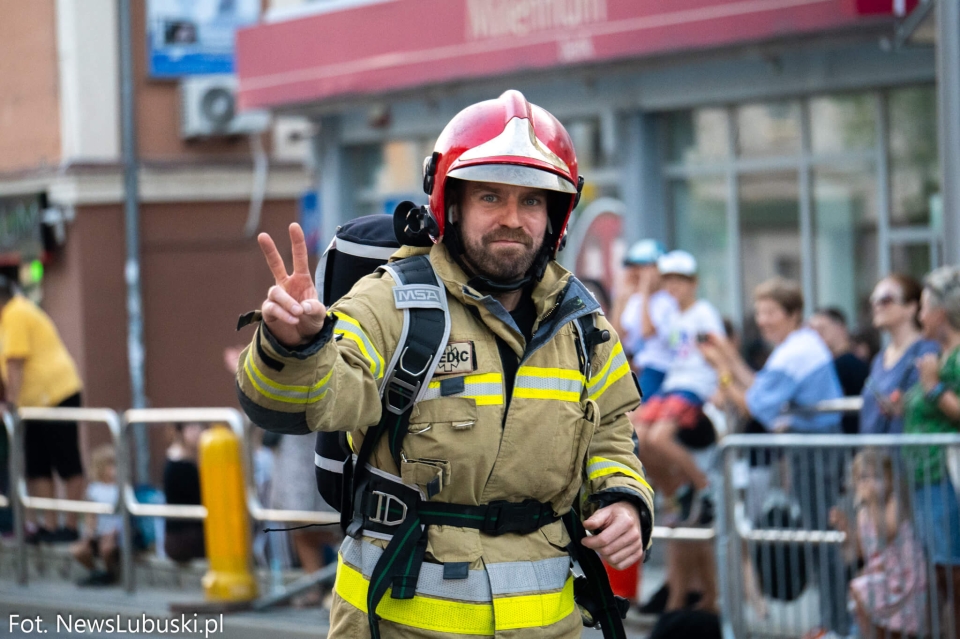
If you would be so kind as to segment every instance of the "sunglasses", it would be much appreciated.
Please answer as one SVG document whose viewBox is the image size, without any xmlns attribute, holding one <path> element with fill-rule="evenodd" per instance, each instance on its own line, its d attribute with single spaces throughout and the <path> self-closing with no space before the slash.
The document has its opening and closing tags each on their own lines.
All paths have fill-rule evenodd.
<svg viewBox="0 0 960 639">
<path fill-rule="evenodd" d="M 898 304 L 902 302 L 896 297 L 890 294 L 877 297 L 871 297 L 870 302 L 871 306 L 876 307 L 885 307 L 895 303 Z"/>
</svg>

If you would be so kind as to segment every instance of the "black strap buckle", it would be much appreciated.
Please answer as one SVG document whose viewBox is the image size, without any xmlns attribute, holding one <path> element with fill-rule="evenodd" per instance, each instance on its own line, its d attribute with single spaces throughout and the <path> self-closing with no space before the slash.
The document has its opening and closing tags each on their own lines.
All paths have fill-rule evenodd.
<svg viewBox="0 0 960 639">
<path fill-rule="evenodd" d="M 402 500 L 391 494 L 381 491 L 375 490 L 368 494 L 377 498 L 373 514 L 367 516 L 370 522 L 387 526 L 398 526 L 406 519 L 407 511 L 407 506 Z M 390 505 L 393 501 L 401 507 L 401 513 L 399 518 L 390 519 Z"/>
<path fill-rule="evenodd" d="M 396 415 L 403 415 L 414 403 L 421 386 L 420 381 L 413 384 L 404 381 L 397 378 L 394 372 L 386 383 L 386 388 L 384 393 L 385 405 L 388 411 Z M 401 406 L 395 405 L 393 401 L 395 398 L 399 399 Z"/>
<path fill-rule="evenodd" d="M 539 501 L 529 499 L 519 503 L 503 501 L 491 502 L 488 506 L 487 516 L 483 523 L 482 532 L 492 535 L 499 535 L 507 533 L 521 533 L 525 534 L 537 530 L 545 524 L 549 518 L 549 514 L 545 517 L 545 510 Z"/>
<path fill-rule="evenodd" d="M 417 397 L 427 370 L 433 357 L 426 357 L 426 361 L 420 371 L 415 372 L 408 369 L 406 363 L 407 354 L 411 352 L 409 345 L 403 350 L 396 366 L 385 383 L 384 397 L 386 409 L 396 415 L 402 415 L 411 408 Z M 415 382 L 411 383 L 398 378 L 397 372 L 401 372 Z M 393 403 L 392 393 L 398 396 L 403 405 L 398 406 Z M 415 359 L 419 351 L 414 348 L 413 352 Z"/>
</svg>

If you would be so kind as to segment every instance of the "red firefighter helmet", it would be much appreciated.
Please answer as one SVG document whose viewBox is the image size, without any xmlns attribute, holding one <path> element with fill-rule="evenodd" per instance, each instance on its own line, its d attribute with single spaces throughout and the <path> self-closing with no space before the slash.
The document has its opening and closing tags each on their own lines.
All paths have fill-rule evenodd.
<svg viewBox="0 0 960 639">
<path fill-rule="evenodd" d="M 464 109 L 449 122 L 438 138 L 433 155 L 425 160 L 424 190 L 429 194 L 429 209 L 438 227 L 437 242 L 442 238 L 447 224 L 447 212 L 444 200 L 445 188 L 448 178 L 532 187 L 567 194 L 561 205 L 550 211 L 549 233 L 553 244 L 553 256 L 559 249 L 569 217 L 579 198 L 582 182 L 572 141 L 562 124 L 551 114 L 539 106 L 529 103 L 519 91 L 509 90 L 496 99 L 480 102 Z"/>
</svg>

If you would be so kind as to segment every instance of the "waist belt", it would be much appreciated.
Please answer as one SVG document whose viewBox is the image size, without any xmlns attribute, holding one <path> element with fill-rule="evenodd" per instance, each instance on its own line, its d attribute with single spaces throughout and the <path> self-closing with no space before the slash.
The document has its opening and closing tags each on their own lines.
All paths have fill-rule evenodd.
<svg viewBox="0 0 960 639">
<path fill-rule="evenodd" d="M 560 519 L 550 505 L 532 499 L 521 502 L 496 501 L 488 504 L 475 506 L 437 502 L 423 501 L 417 490 L 375 476 L 368 483 L 366 489 L 358 496 L 357 509 L 364 518 L 363 529 L 381 534 L 392 535 L 409 517 L 416 516 L 423 525 L 445 525 L 476 529 L 485 534 L 496 536 L 510 533 L 527 534 Z"/>
<path fill-rule="evenodd" d="M 575 511 L 571 510 L 561 517 L 555 514 L 550 505 L 532 499 L 521 502 L 498 501 L 476 506 L 425 501 L 417 489 L 377 475 L 368 475 L 355 496 L 354 523 L 352 536 L 359 538 L 363 530 L 376 536 L 391 535 L 390 540 L 372 571 L 367 592 L 367 611 L 373 639 L 379 639 L 379 625 L 375 610 L 389 588 L 393 599 L 410 599 L 414 597 L 427 543 L 426 526 L 445 525 L 475 529 L 488 535 L 529 534 L 562 518 L 572 539 L 569 549 L 584 571 L 586 579 L 577 578 L 574 588 L 589 605 L 585 606 L 579 601 L 586 625 L 594 626 L 602 623 L 605 637 L 624 637 L 621 621 L 625 613 L 625 600 L 615 597 L 610 589 L 602 563 L 596 553 L 579 545 L 586 534 Z"/>
</svg>

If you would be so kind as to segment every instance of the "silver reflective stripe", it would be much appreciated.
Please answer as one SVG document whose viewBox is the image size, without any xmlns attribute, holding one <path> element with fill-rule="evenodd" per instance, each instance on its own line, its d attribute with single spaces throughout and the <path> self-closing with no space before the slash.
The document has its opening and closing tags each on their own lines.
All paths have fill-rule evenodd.
<svg viewBox="0 0 960 639">
<path fill-rule="evenodd" d="M 464 386 L 464 391 L 460 393 L 456 393 L 448 396 L 455 397 L 495 397 L 502 400 L 503 386 L 498 383 L 472 383 L 466 382 Z M 439 383 L 435 386 L 431 386 L 424 395 L 423 400 L 436 399 L 442 397 Z"/>
<path fill-rule="evenodd" d="M 626 468 L 632 472 L 636 472 L 622 464 L 609 460 L 605 460 L 603 461 L 593 462 L 588 465 L 586 469 L 588 476 L 594 473 L 594 472 L 608 468 L 615 468 L 619 469 Z"/>
<path fill-rule="evenodd" d="M 580 394 L 583 388 L 583 382 L 579 380 L 575 380 L 524 375 L 517 375 L 516 388 L 523 388 L 539 390 L 547 390 Z"/>
<path fill-rule="evenodd" d="M 558 591 L 563 588 L 570 574 L 571 562 L 569 556 L 535 561 L 506 562 L 487 564 L 486 570 L 470 570 L 467 579 L 443 579 L 443 565 L 424 562 L 421 567 L 416 589 L 418 595 L 489 604 L 494 596 L 506 596 L 542 592 Z M 344 562 L 357 569 L 369 580 L 383 550 L 372 544 L 347 537 L 340 548 L 340 554 Z"/>
<path fill-rule="evenodd" d="M 334 248 L 339 252 L 359 257 L 384 260 L 387 260 L 400 249 L 392 247 L 380 247 L 356 243 L 345 240 L 341 238 L 336 238 Z"/>
<path fill-rule="evenodd" d="M 492 563 L 486 565 L 493 596 L 512 595 L 534 592 L 544 592 L 562 590 L 570 573 L 571 563 L 570 556 L 528 562 L 514 562 Z"/>
<path fill-rule="evenodd" d="M 443 579 L 443 565 L 424 562 L 421 566 L 416 589 L 418 595 L 478 603 L 492 603 L 490 584 L 485 570 L 470 570 L 467 578 L 453 580 Z M 380 548 L 367 542 L 358 541 L 347 536 L 340 548 L 340 554 L 344 562 L 359 570 L 368 581 L 376 564 L 383 552 Z"/>
<path fill-rule="evenodd" d="M 344 461 L 339 461 L 323 457 L 317 453 L 315 453 L 315 465 L 320 469 L 335 473 L 342 474 L 343 472 Z"/>
</svg>

